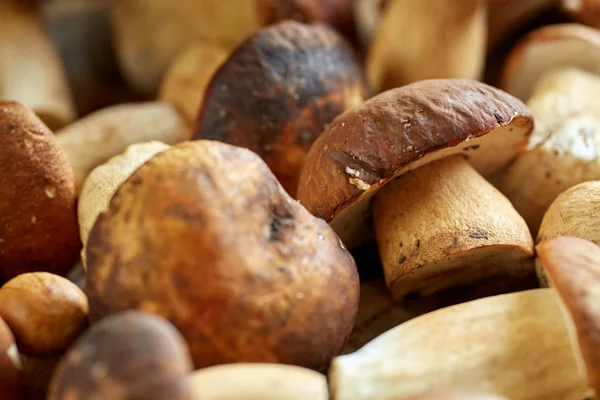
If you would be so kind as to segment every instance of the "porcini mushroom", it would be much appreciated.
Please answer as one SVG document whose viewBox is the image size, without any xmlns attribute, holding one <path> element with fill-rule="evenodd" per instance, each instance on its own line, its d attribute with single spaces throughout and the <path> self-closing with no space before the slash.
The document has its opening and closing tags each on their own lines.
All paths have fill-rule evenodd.
<svg viewBox="0 0 600 400">
<path fill-rule="evenodd" d="M 87 292 L 90 303 L 90 319 L 95 321 L 120 310 L 135 308 L 160 314 L 173 322 L 187 340 L 196 368 L 231 362 L 275 362 L 312 367 L 324 366 L 340 351 L 351 330 L 358 304 L 358 277 L 354 261 L 333 231 L 325 222 L 314 217 L 287 195 L 263 161 L 248 150 L 213 141 L 196 141 L 179 144 L 155 156 L 139 168 L 122 184 L 113 197 L 107 211 L 99 216 L 90 234 L 87 246 Z"/>
<path fill-rule="evenodd" d="M 581 354 L 579 369 L 586 374 L 588 384 L 593 392 L 591 398 L 596 399 L 600 392 L 600 276 L 600 247 L 596 244 L 583 239 L 571 237 L 560 237 L 544 241 L 535 248 L 552 285 L 556 290 L 565 308 L 565 319 L 574 335 L 572 342 L 577 354 Z"/>
<path fill-rule="evenodd" d="M 416 83 L 381 94 L 339 116 L 311 147 L 301 175 L 298 196 L 301 203 L 313 214 L 328 221 L 346 245 L 351 248 L 372 238 L 370 225 L 371 203 L 373 198 L 373 222 L 388 286 L 398 299 L 411 292 L 426 294 L 450 286 L 472 283 L 484 278 L 506 275 L 524 275 L 532 271 L 533 242 L 524 220 L 516 212 L 508 200 L 480 175 L 488 176 L 504 168 L 524 145 L 533 125 L 529 111 L 520 101 L 505 93 L 482 83 L 466 80 L 430 80 Z"/>
<path fill-rule="evenodd" d="M 166 2 L 162 0 L 124 0 L 113 2 L 112 18 L 115 45 L 123 74 L 132 86 L 144 92 L 151 93 L 156 90 L 169 63 L 182 49 L 194 41 L 214 44 L 232 49 L 253 33 L 270 24 L 289 19 L 305 22 L 321 21 L 331 23 L 343 29 L 350 25 L 350 0 L 302 0 L 213 0 L 209 1 L 181 0 L 174 2 Z"/>
<path fill-rule="evenodd" d="M 18 352 L 15 344 L 13 335 L 6 323 L 0 318 L 0 393 L 2 393 L 2 398 L 6 400 L 20 400 L 20 380 L 19 373 L 20 363 L 18 357 Z"/>
<path fill-rule="evenodd" d="M 34 4 L 18 0 L 2 0 L 0 4 L 0 13 L 2 20 L 0 27 L 0 92 L 0 100 L 6 100 L 19 102 L 33 109 L 38 116 L 52 129 L 60 128 L 75 118 L 75 112 L 68 86 L 65 71 L 59 56 L 47 32 Z"/>
<path fill-rule="evenodd" d="M 157 316 L 136 311 L 129 311 L 108 318 L 94 326 L 76 342 L 59 364 L 52 378 L 47 400 L 79 400 L 92 398 L 117 400 L 136 399 L 158 400 L 169 399 L 178 400 L 191 399 L 187 375 L 191 369 L 191 363 L 187 349 L 179 332 L 165 320 Z"/>
<path fill-rule="evenodd" d="M 502 82 L 501 87 L 509 93 L 525 101 L 529 98 L 538 79 L 545 73 L 555 69 L 569 67 L 580 69 L 595 73 L 600 73 L 600 31 L 580 24 L 555 24 L 539 28 L 526 35 L 513 49 L 507 58 L 502 75 Z"/>
<path fill-rule="evenodd" d="M 62 354 L 87 326 L 88 310 L 87 298 L 83 292 L 73 283 L 62 277 L 44 272 L 22 274 L 5 283 L 0 289 L 0 317 L 7 323 L 14 334 L 20 353 L 30 356 L 42 358 Z"/>
<path fill-rule="evenodd" d="M 161 142 L 154 141 L 143 143 L 134 144 L 127 147 L 124 153 L 114 157 L 105 163 L 95 168 L 86 179 L 83 187 L 79 196 L 78 209 L 78 217 L 80 229 L 80 235 L 83 246 L 81 253 L 81 258 L 84 269 L 86 265 L 86 259 L 85 252 L 89 234 L 98 216 L 107 209 L 112 197 L 120 185 L 138 168 L 155 155 L 171 147 Z"/>
<path fill-rule="evenodd" d="M 532 234 L 536 234 L 547 209 L 560 193 L 579 183 L 591 180 L 600 180 L 600 106 L 596 105 L 595 99 L 600 88 L 600 76 L 574 69 L 552 71 L 541 77 L 528 104 L 537 122 L 526 152 L 521 154 L 502 176 L 500 186 L 501 190 L 511 201 L 515 208 L 526 221 Z"/>
<path fill-rule="evenodd" d="M 76 191 L 73 171 L 66 156 L 59 147 L 53 134 L 34 113 L 31 109 L 18 103 L 0 101 L 0 165 L 2 172 L 0 176 L 0 282 L 7 280 L 21 273 L 35 271 L 46 271 L 65 275 L 77 262 L 80 245 L 76 211 Z"/>
<path fill-rule="evenodd" d="M 252 400 L 256 399 L 265 400 L 329 400 L 327 382 L 325 376 L 317 372 L 294 366 L 278 364 L 264 364 L 258 363 L 246 364 L 242 363 L 216 366 L 198 370 L 191 374 L 190 383 L 193 400 Z"/>
<path fill-rule="evenodd" d="M 584 377 L 577 371 L 577 361 L 570 343 L 569 333 L 560 308 L 560 301 L 553 289 L 537 289 L 480 299 L 435 311 L 416 318 L 388 331 L 354 353 L 335 358 L 329 371 L 331 400 L 398 400 L 409 399 L 439 387 L 458 387 L 466 390 L 483 391 L 493 388 L 496 394 L 512 399 L 584 399 L 587 391 Z"/>
<path fill-rule="evenodd" d="M 199 113 L 195 134 L 196 139 L 217 140 L 250 149 L 261 156 L 290 195 L 295 196 L 299 175 L 309 148 L 316 138 L 337 115 L 361 103 L 367 95 L 367 90 L 360 67 L 347 43 L 332 29 L 322 26 L 311 26 L 289 21 L 266 28 L 243 43 L 230 57 L 217 72 L 208 87 Z M 240 79 L 240 73 L 244 74 L 244 79 Z"/>
<path fill-rule="evenodd" d="M 122 153 L 131 144 L 156 140 L 169 144 L 173 144 L 190 139 L 191 131 L 185 119 L 177 109 L 171 104 L 156 102 L 147 103 L 119 104 L 95 112 L 56 132 L 57 142 L 66 154 L 73 168 L 76 180 L 80 189 L 88 174 L 97 166 Z"/>
</svg>

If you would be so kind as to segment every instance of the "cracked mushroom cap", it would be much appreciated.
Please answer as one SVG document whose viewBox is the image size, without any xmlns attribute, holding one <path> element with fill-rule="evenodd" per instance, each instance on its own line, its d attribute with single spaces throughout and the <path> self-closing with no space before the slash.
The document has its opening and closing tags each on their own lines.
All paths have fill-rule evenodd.
<svg viewBox="0 0 600 400">
<path fill-rule="evenodd" d="M 370 201 L 377 191 L 388 182 L 408 171 L 447 156 L 462 154 L 479 173 L 488 176 L 504 168 L 524 146 L 534 124 L 529 111 L 523 103 L 508 94 L 482 83 L 468 80 L 426 80 L 382 93 L 336 118 L 329 127 L 316 141 L 309 152 L 300 179 L 298 199 L 313 215 L 328 221 L 346 245 L 350 248 L 371 238 Z"/>
<path fill-rule="evenodd" d="M 515 46 L 507 58 L 502 75 L 502 89 L 525 101 L 529 98 L 539 78 L 550 70 L 568 67 L 573 67 L 595 73 L 600 73 L 600 31 L 580 24 L 556 24 L 542 27 L 529 33 Z"/>
<path fill-rule="evenodd" d="M 367 94 L 367 88 L 360 68 L 351 49 L 342 37 L 330 28 L 323 26 L 312 26 L 288 21 L 267 28 L 247 40 L 224 64 L 216 73 L 206 91 L 204 101 L 199 113 L 195 133 L 195 139 L 217 140 L 252 150 L 264 159 L 288 193 L 295 196 L 299 176 L 307 152 L 314 141 L 334 118 L 343 112 L 363 102 Z"/>
<path fill-rule="evenodd" d="M 90 304 L 90 319 L 94 321 L 121 310 L 135 308 L 156 313 L 169 319 L 186 337 L 196 368 L 230 362 L 275 362 L 313 367 L 323 366 L 340 351 L 351 330 L 357 310 L 359 283 L 354 261 L 332 229 L 323 221 L 314 217 L 286 194 L 266 165 L 257 155 L 248 150 L 213 141 L 196 141 L 177 145 L 153 157 L 124 182 L 113 197 L 107 211 L 99 216 L 90 234 L 87 246 L 87 292 Z"/>
<path fill-rule="evenodd" d="M 536 249 L 549 279 L 562 301 L 566 309 L 565 318 L 574 330 L 576 336 L 572 342 L 575 351 L 582 356 L 584 365 L 579 365 L 587 374 L 588 384 L 593 391 L 592 399 L 600 396 L 600 246 L 584 239 L 572 237 L 559 237 L 554 239 L 545 241 L 539 244 Z"/>
<path fill-rule="evenodd" d="M 44 271 L 64 275 L 73 267 L 79 256 L 80 244 L 76 211 L 76 188 L 73 171 L 66 156 L 59 147 L 53 134 L 34 113 L 31 109 L 16 102 L 0 102 L 0 181 L 0 281 L 7 280 L 23 272 Z"/>
<path fill-rule="evenodd" d="M 6 400 L 20 400 L 20 379 L 19 374 L 20 365 L 18 357 L 18 351 L 15 342 L 14 337 L 7 324 L 0 317 L 0 393 L 2 393 L 2 398 Z"/>
</svg>

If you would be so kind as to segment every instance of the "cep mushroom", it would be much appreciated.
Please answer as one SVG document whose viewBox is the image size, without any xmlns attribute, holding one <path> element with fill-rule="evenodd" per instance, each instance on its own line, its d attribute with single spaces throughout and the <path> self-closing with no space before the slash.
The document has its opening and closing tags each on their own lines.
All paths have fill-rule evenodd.
<svg viewBox="0 0 600 400">
<path fill-rule="evenodd" d="M 314 141 L 337 115 L 361 103 L 368 94 L 361 70 L 350 47 L 336 32 L 326 26 L 311 26 L 289 21 L 266 28 L 249 38 L 237 49 L 216 73 L 206 91 L 205 98 L 199 113 L 195 134 L 196 139 L 216 140 L 247 148 L 261 156 L 290 195 L 295 196 L 299 176 L 307 152 Z"/>
<path fill-rule="evenodd" d="M 321 367 L 340 351 L 351 330 L 358 303 L 358 275 L 354 261 L 333 231 L 325 222 L 314 217 L 287 195 L 263 161 L 251 151 L 218 142 L 196 141 L 179 144 L 158 154 L 135 171 L 119 188 L 111 200 L 107 211 L 99 216 L 90 234 L 87 246 L 87 292 L 90 303 L 90 319 L 95 321 L 121 310 L 134 308 L 156 313 L 169 319 L 186 337 L 196 368 L 231 362 L 275 362 L 311 367 Z"/>
<path fill-rule="evenodd" d="M 504 275 L 523 276 L 532 271 L 533 242 L 526 224 L 503 195 L 483 178 L 503 169 L 524 145 L 532 129 L 533 121 L 527 108 L 512 96 L 482 83 L 466 80 L 428 80 L 386 92 L 339 116 L 311 147 L 301 175 L 298 196 L 301 203 L 313 214 L 328 221 L 348 247 L 352 248 L 371 239 L 370 216 L 373 211 L 373 223 L 388 287 L 398 300 L 409 293 L 426 294 L 449 287 Z"/>
<path fill-rule="evenodd" d="M 501 87 L 509 93 L 524 101 L 528 100 L 539 78 L 546 73 L 554 69 L 572 67 L 595 73 L 600 73 L 600 31 L 580 24 L 555 24 L 539 28 L 531 32 L 519 41 L 508 56 L 503 70 Z"/>
<path fill-rule="evenodd" d="M 0 283 L 24 272 L 46 271 L 64 275 L 76 264 L 81 246 L 79 236 L 76 212 L 76 190 L 73 172 L 67 158 L 58 145 L 54 135 L 35 114 L 31 109 L 17 102 L 0 102 L 0 168 L 2 172 L 0 176 Z"/>
<path fill-rule="evenodd" d="M 2 398 L 6 400 L 19 400 L 21 391 L 20 382 L 20 364 L 17 350 L 13 335 L 6 323 L 0 317 L 0 393 L 2 393 Z"/>
<path fill-rule="evenodd" d="M 112 19 L 115 46 L 123 74 L 132 86 L 143 92 L 151 93 L 156 90 L 169 63 L 182 49 L 194 41 L 215 44 L 232 50 L 249 36 L 267 25 L 289 19 L 307 22 L 321 21 L 333 24 L 342 30 L 347 30 L 351 24 L 350 0 L 212 0 L 208 1 L 182 0 L 171 2 L 160 0 L 125 0 L 113 2 Z"/>
<path fill-rule="evenodd" d="M 124 400 L 133 399 L 161 400 L 165 399 L 180 400 L 187 400 L 191 398 L 188 380 L 188 375 L 191 371 L 191 363 L 188 351 L 180 334 L 171 324 L 157 316 L 137 311 L 129 311 L 108 318 L 94 326 L 73 345 L 59 364 L 52 378 L 47 400 L 80 400 L 93 398 L 98 399 Z"/>
<path fill-rule="evenodd" d="M 246 364 L 242 363 L 216 366 L 197 370 L 190 377 L 190 383 L 193 400 L 282 400 L 329 400 L 327 382 L 325 376 L 317 372 L 296 366 L 277 364 L 266 364 L 258 363 Z"/>
<path fill-rule="evenodd" d="M 2 20 L 0 27 L 0 100 L 17 101 L 33 109 L 38 116 L 52 129 L 57 129 L 72 121 L 75 117 L 75 112 L 68 86 L 65 71 L 57 51 L 48 34 L 34 4 L 20 0 L 2 0 L 0 4 L 0 13 Z"/>
</svg>

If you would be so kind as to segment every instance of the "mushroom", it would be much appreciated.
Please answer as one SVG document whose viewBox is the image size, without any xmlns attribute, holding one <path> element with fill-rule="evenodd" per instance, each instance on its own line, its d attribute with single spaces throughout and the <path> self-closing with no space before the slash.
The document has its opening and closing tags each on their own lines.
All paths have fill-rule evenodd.
<svg viewBox="0 0 600 400">
<path fill-rule="evenodd" d="M 193 400 L 252 400 L 256 399 L 265 400 L 329 400 L 326 376 L 317 372 L 295 366 L 276 364 L 263 364 L 259 363 L 243 364 L 223 365 L 201 369 L 194 372 L 190 377 L 190 383 Z"/>
<path fill-rule="evenodd" d="M 581 355 L 579 369 L 587 375 L 587 382 L 593 393 L 592 398 L 597 398 L 600 393 L 600 310 L 599 306 L 600 302 L 600 247 L 596 244 L 583 239 L 571 237 L 560 237 L 544 241 L 536 247 L 537 252 L 549 279 L 559 296 L 565 309 L 565 318 L 574 337 L 572 341 L 573 345 Z"/>
<path fill-rule="evenodd" d="M 287 21 L 264 29 L 244 42 L 229 58 L 217 72 L 208 87 L 198 118 L 195 134 L 196 139 L 216 140 L 247 148 L 261 156 L 290 195 L 295 196 L 300 172 L 307 152 L 313 142 L 337 115 L 361 103 L 367 95 L 367 90 L 360 67 L 356 61 L 351 49 L 340 35 L 325 26 L 313 26 Z M 241 70 L 245 79 L 239 79 Z"/>
<path fill-rule="evenodd" d="M 120 154 L 131 144 L 150 141 L 159 141 L 169 144 L 174 144 L 191 138 L 191 132 L 186 120 L 173 105 L 159 102 L 149 102 L 147 103 L 119 104 L 95 112 L 56 132 L 57 142 L 66 154 L 74 170 L 76 180 L 80 188 L 89 173 L 97 166 Z"/>
<path fill-rule="evenodd" d="M 113 197 L 107 211 L 99 216 L 90 234 L 87 246 L 87 292 L 90 303 L 90 317 L 93 322 L 117 311 L 134 308 L 156 313 L 167 318 L 181 331 L 189 346 L 196 368 L 231 362 L 274 362 L 311 367 L 324 366 L 340 351 L 351 330 L 358 303 L 358 277 L 354 261 L 335 234 L 325 222 L 314 217 L 287 195 L 263 161 L 251 151 L 218 142 L 196 141 L 177 145 L 155 156 L 139 168 L 122 184 Z"/>
<path fill-rule="evenodd" d="M 179 332 L 165 320 L 157 316 L 136 311 L 128 311 L 108 318 L 94 326 L 76 342 L 59 364 L 52 378 L 47 399 L 52 400 L 106 399 L 117 400 L 135 399 L 160 400 L 167 399 L 178 400 L 191 399 L 187 375 L 191 370 L 191 363 L 187 349 Z"/>
<path fill-rule="evenodd" d="M 6 323 L 0 318 L 0 391 L 4 400 L 20 400 L 20 374 L 19 376 L 20 362 L 18 356 L 18 352 L 15 344 L 13 335 Z"/>
<path fill-rule="evenodd" d="M 78 217 L 80 228 L 80 235 L 83 246 L 81 253 L 82 264 L 86 269 L 86 257 L 85 252 L 89 234 L 98 216 L 108 208 L 110 200 L 120 185 L 138 168 L 155 155 L 171 147 L 161 142 L 154 141 L 143 143 L 134 144 L 127 147 L 124 153 L 114 157 L 105 163 L 95 168 L 89 175 L 86 180 L 79 196 L 78 209 Z"/>
<path fill-rule="evenodd" d="M 573 67 L 595 73 L 600 73 L 600 31 L 578 24 L 555 24 L 539 28 L 531 32 L 519 41 L 508 56 L 503 70 L 501 87 L 508 92 L 523 100 L 528 100 L 539 78 L 545 73 L 557 68 Z"/>
<path fill-rule="evenodd" d="M 512 207 L 509 201 L 479 174 L 488 176 L 504 168 L 522 147 L 532 129 L 533 121 L 527 108 L 512 96 L 482 83 L 466 80 L 427 80 L 383 93 L 337 117 L 312 146 L 300 178 L 298 199 L 311 213 L 329 222 L 347 247 L 352 248 L 371 239 L 370 219 L 372 198 L 373 223 L 388 287 L 398 300 L 410 293 L 428 294 L 440 289 L 504 275 L 521 276 L 532 271 L 533 242 L 525 222 Z"/>
<path fill-rule="evenodd" d="M 584 399 L 587 389 L 584 377 L 578 372 L 576 356 L 571 346 L 567 326 L 564 322 L 558 297 L 553 289 L 536 289 L 480 299 L 446 308 L 418 317 L 396 327 L 380 336 L 355 353 L 337 357 L 333 360 L 329 373 L 331 400 L 360 400 L 364 399 L 393 400 L 409 399 L 437 388 L 456 387 L 474 391 L 494 390 L 496 394 L 512 399 Z"/>
<path fill-rule="evenodd" d="M 501 180 L 500 188 L 527 222 L 531 232 L 535 235 L 540 226 L 544 213 L 560 193 L 579 183 L 591 180 L 600 180 L 600 107 L 596 105 L 595 99 L 600 88 L 600 77 L 580 70 L 567 69 L 551 71 L 540 78 L 528 105 L 535 117 L 536 125 L 526 152 L 520 155 L 504 174 Z"/>
<path fill-rule="evenodd" d="M 560 0 L 561 8 L 570 15 L 577 20 L 592 26 L 600 27 L 600 1 L 596 0 Z"/>
<path fill-rule="evenodd" d="M 427 1 L 415 0 L 397 0 L 388 2 L 368 52 L 366 64 L 368 82 L 375 93 L 417 81 L 434 78 L 461 78 L 478 79 L 482 77 L 486 54 L 487 2 L 480 0 L 431 0 Z"/>
<path fill-rule="evenodd" d="M 21 274 L 6 283 L 0 288 L 0 316 L 8 325 L 15 336 L 20 353 L 30 356 L 39 358 L 62 354 L 67 348 L 87 327 L 88 305 L 86 296 L 76 285 L 63 277 L 43 272 Z"/>
<path fill-rule="evenodd" d="M 112 18 L 115 46 L 122 71 L 129 83 L 140 91 L 151 93 L 156 90 L 169 63 L 182 49 L 194 41 L 216 44 L 232 50 L 249 36 L 263 27 L 276 22 L 291 19 L 307 22 L 321 21 L 331 23 L 346 31 L 351 23 L 350 0 L 221 0 L 215 1 L 179 0 L 175 3 L 162 0 L 125 0 L 113 2 Z"/>
<path fill-rule="evenodd" d="M 7 280 L 21 273 L 35 271 L 46 271 L 65 275 L 77 261 L 80 245 L 76 211 L 76 191 L 73 171 L 65 155 L 59 147 L 53 134 L 34 113 L 30 108 L 15 102 L 0 102 L 0 167 L 1 171 L 0 176 L 0 282 Z"/>
<path fill-rule="evenodd" d="M 158 96 L 159 101 L 174 104 L 182 113 L 190 124 L 194 123 L 203 100 L 205 91 L 214 74 L 229 55 L 229 51 L 225 48 L 201 42 L 195 42 L 186 48 L 174 58 L 167 71 L 161 85 Z"/>
<path fill-rule="evenodd" d="M 17 101 L 33 109 L 38 116 L 52 129 L 56 129 L 66 124 L 75 118 L 75 113 L 63 65 L 55 48 L 34 5 L 25 1 L 17 0 L 2 0 L 0 4 L 0 13 L 2 20 L 0 28 L 0 100 Z"/>
</svg>

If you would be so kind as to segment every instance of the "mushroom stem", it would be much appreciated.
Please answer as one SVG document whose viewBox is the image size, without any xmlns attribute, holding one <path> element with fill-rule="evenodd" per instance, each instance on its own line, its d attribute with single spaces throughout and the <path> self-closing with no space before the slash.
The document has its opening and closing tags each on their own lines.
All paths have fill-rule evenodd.
<svg viewBox="0 0 600 400">
<path fill-rule="evenodd" d="M 473 283 L 488 278 L 505 275 L 524 276 L 532 271 L 533 242 L 525 221 L 518 214 L 507 199 L 478 173 L 461 154 L 436 161 L 405 174 L 386 185 L 375 196 L 372 207 L 374 227 L 387 283 L 394 296 L 399 299 L 410 293 L 430 294 L 445 288 Z"/>
<path fill-rule="evenodd" d="M 34 110 L 47 126 L 54 130 L 63 126 L 75 118 L 75 112 L 68 86 L 65 71 L 58 54 L 46 31 L 34 5 L 22 1 L 8 0 L 0 2 L 0 14 L 2 18 L 0 25 L 0 98 L 19 102 L 26 105 Z"/>
</svg>

